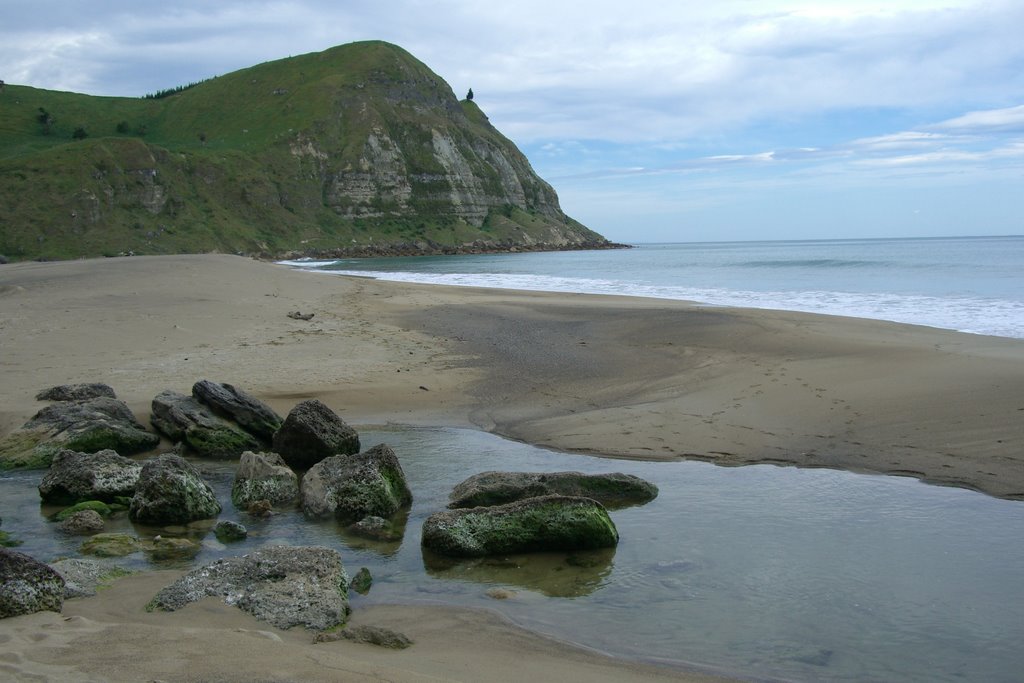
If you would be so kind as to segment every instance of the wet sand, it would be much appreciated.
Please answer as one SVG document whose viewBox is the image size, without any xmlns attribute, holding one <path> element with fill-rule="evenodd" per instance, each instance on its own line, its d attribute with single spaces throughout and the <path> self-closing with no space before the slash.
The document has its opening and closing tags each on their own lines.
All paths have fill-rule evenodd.
<svg viewBox="0 0 1024 683">
<path fill-rule="evenodd" d="M 39 409 L 35 392 L 65 382 L 106 381 L 146 422 L 151 398 L 165 388 L 187 393 L 199 378 L 228 382 L 254 393 L 283 414 L 300 400 L 317 396 L 355 426 L 397 423 L 474 426 L 552 448 L 611 456 L 656 459 L 696 458 L 731 465 L 764 462 L 901 474 L 1024 500 L 1024 342 L 870 321 L 793 313 L 700 307 L 681 302 L 408 285 L 303 273 L 239 257 L 208 255 L 0 265 L 0 434 L 17 427 Z M 612 660 L 522 632 L 490 614 L 432 607 L 376 607 L 355 615 L 356 623 L 399 624 L 419 645 L 398 654 L 349 643 L 312 644 L 308 634 L 277 632 L 233 609 L 209 601 L 171 615 L 141 612 L 157 573 L 123 580 L 97 597 L 67 602 L 63 615 L 43 614 L 0 621 L 0 671 L 16 680 L 140 680 L 322 680 L 383 680 L 505 680 L 524 679 L 646 680 L 653 676 L 700 680 L 700 674 L 662 673 Z M 315 313 L 310 321 L 293 320 L 287 312 Z"/>
</svg>

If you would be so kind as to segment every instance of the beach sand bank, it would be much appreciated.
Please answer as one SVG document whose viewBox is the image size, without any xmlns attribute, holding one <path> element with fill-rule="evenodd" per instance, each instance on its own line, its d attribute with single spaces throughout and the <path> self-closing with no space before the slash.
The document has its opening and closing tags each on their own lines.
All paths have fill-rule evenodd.
<svg viewBox="0 0 1024 683">
<path fill-rule="evenodd" d="M 731 465 L 764 462 L 901 474 L 1012 498 L 1024 498 L 1024 342 L 887 323 L 782 312 L 711 308 L 670 301 L 421 286 L 310 274 L 240 257 L 208 255 L 0 265 L 0 434 L 19 426 L 41 407 L 33 395 L 47 386 L 71 382 L 106 381 L 145 423 L 151 398 L 166 388 L 186 393 L 199 378 L 232 383 L 262 398 L 284 415 L 299 400 L 318 397 L 356 426 L 396 423 L 474 426 L 552 448 L 619 457 L 661 459 L 696 458 Z M 525 662 L 537 662 L 529 676 L 570 680 L 649 680 L 652 672 L 518 631 L 493 615 L 431 607 L 375 607 L 355 615 L 356 622 L 392 625 L 425 645 L 398 654 L 347 643 L 312 644 L 307 634 L 275 632 L 231 608 L 207 602 L 173 614 L 145 614 L 140 608 L 167 579 L 157 572 L 121 581 L 97 597 L 67 602 L 63 615 L 43 614 L 0 621 L 0 668 L 25 680 L 51 666 L 56 680 L 255 680 L 316 680 L 328 670 L 349 680 L 496 680 L 503 661 L 520 681 Z M 311 667 L 277 675 L 273 657 Z M 701 680 L 701 674 L 665 673 L 664 678 Z M 171 661 L 195 647 L 195 663 Z M 287 317 L 295 310 L 315 315 L 309 322 Z M 127 669 L 111 668 L 115 651 Z"/>
</svg>

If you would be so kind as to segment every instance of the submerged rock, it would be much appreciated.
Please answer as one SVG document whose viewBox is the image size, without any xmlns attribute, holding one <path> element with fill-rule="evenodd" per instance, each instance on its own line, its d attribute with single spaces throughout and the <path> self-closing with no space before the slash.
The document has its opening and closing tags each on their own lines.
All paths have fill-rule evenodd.
<svg viewBox="0 0 1024 683">
<path fill-rule="evenodd" d="M 193 466 L 179 456 L 172 454 L 163 454 L 145 462 L 141 471 L 138 484 L 130 505 L 129 514 L 132 520 L 155 525 L 182 523 L 214 517 L 222 510 L 212 489 Z"/>
<path fill-rule="evenodd" d="M 307 469 L 324 459 L 333 456 L 359 453 L 360 445 L 358 433 L 328 407 L 317 399 L 311 399 L 294 406 L 273 438 L 273 450 L 281 455 L 289 466 L 295 469 Z"/>
<path fill-rule="evenodd" d="M 243 451 L 258 449 L 259 443 L 255 437 L 229 422 L 217 416 L 193 397 L 169 390 L 165 390 L 156 396 L 151 403 L 152 412 L 151 421 L 155 429 L 177 443 L 183 443 L 200 456 L 221 459 L 238 458 Z"/>
<path fill-rule="evenodd" d="M 422 546 L 441 554 L 462 557 L 471 557 L 498 554 L 556 550 L 567 551 L 611 547 L 618 543 L 618 533 L 604 506 L 590 498 L 559 496 L 542 496 L 497 506 L 442 511 L 432 515 L 423 523 Z"/>
<path fill-rule="evenodd" d="M 246 527 L 239 523 L 228 520 L 222 520 L 217 523 L 214 528 L 214 533 L 217 539 L 222 542 L 229 542 L 241 540 L 246 538 L 248 534 Z"/>
<path fill-rule="evenodd" d="M 186 574 L 159 592 L 147 608 L 172 611 L 209 596 L 222 597 L 227 604 L 233 604 L 261 620 L 283 629 L 300 626 L 313 630 L 323 631 L 344 624 L 350 611 L 348 603 L 348 580 L 338 551 L 323 547 L 272 546 L 263 548 L 241 557 L 223 558 Z"/>
<path fill-rule="evenodd" d="M 363 453 L 355 455 L 340 455 L 327 458 L 314 465 L 302 479 L 301 503 L 304 514 L 311 519 L 333 516 L 344 522 L 353 522 L 369 516 L 388 517 L 412 502 L 412 495 L 397 457 L 392 449 L 385 444 L 380 444 Z"/>
<path fill-rule="evenodd" d="M 99 533 L 84 541 L 80 548 L 81 553 L 101 557 L 123 557 L 142 550 L 142 545 L 138 538 L 124 533 Z"/>
<path fill-rule="evenodd" d="M 84 400 L 101 397 L 116 399 L 116 394 L 110 386 L 102 383 L 80 383 L 61 385 L 49 388 L 37 393 L 36 400 L 43 401 L 73 401 Z"/>
<path fill-rule="evenodd" d="M 621 473 L 589 474 L 574 472 L 541 473 L 521 472 L 492 472 L 479 473 L 467 479 L 455 487 L 450 496 L 449 508 L 463 508 L 504 504 L 527 498 L 548 495 L 574 496 L 591 498 L 609 507 L 619 507 L 642 504 L 654 499 L 659 492 L 656 486 L 635 476 Z"/>
<path fill-rule="evenodd" d="M 101 515 L 94 510 L 89 509 L 77 511 L 62 521 L 59 527 L 61 531 L 67 534 L 79 534 L 83 535 L 92 534 L 102 531 L 105 525 L 104 521 Z"/>
<path fill-rule="evenodd" d="M 108 449 L 93 453 L 63 450 L 54 457 L 50 468 L 37 488 L 43 501 L 56 504 L 73 504 L 87 500 L 96 500 L 112 502 L 118 498 L 133 495 L 142 468 L 141 464 Z"/>
<path fill-rule="evenodd" d="M 69 558 L 50 563 L 50 567 L 63 577 L 65 581 L 65 599 L 80 597 L 86 597 L 96 595 L 97 589 L 109 586 L 115 579 L 132 574 L 129 570 L 119 567 L 113 567 L 95 560 L 76 558 Z"/>
<path fill-rule="evenodd" d="M 401 541 L 404 536 L 404 529 L 394 524 L 389 520 L 378 516 L 372 515 L 364 518 L 346 528 L 354 535 L 371 540 L 387 542 Z"/>
<path fill-rule="evenodd" d="M 246 509 L 254 502 L 264 500 L 277 505 L 291 505 L 296 501 L 299 495 L 298 477 L 287 465 L 278 453 L 255 453 L 247 451 L 242 453 L 231 492 L 232 501 L 236 508 Z"/>
<path fill-rule="evenodd" d="M 215 412 L 233 421 L 249 433 L 264 441 L 269 443 L 283 422 L 282 418 L 271 408 L 246 392 L 230 384 L 213 382 L 209 380 L 201 380 L 193 385 L 192 393 L 195 398 L 208 406 Z"/>
<path fill-rule="evenodd" d="M 65 581 L 53 568 L 23 553 L 0 548 L 0 618 L 4 618 L 43 611 L 51 611 L 60 612 L 64 601 Z"/>
<path fill-rule="evenodd" d="M 108 449 L 124 455 L 142 452 L 156 447 L 159 442 L 158 435 L 146 431 L 123 401 L 107 397 L 101 397 L 87 400 L 60 402 L 43 408 L 20 428 L 10 433 L 0 441 L 0 470 L 17 468 L 42 469 L 49 467 L 54 456 L 63 449 L 91 453 Z"/>
<path fill-rule="evenodd" d="M 368 568 L 362 567 L 351 580 L 351 588 L 361 595 L 366 595 L 372 586 L 373 580 L 372 576 Z"/>
<path fill-rule="evenodd" d="M 82 501 L 60 511 L 53 516 L 53 521 L 59 522 L 63 522 L 82 511 L 92 511 L 103 517 L 109 516 L 112 512 L 112 508 L 106 503 L 99 501 L 90 500 L 88 501 Z"/>
</svg>

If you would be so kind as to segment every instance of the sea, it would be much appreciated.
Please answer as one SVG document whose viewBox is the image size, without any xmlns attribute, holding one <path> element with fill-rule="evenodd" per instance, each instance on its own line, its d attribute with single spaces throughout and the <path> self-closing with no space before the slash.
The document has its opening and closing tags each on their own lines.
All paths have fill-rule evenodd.
<svg viewBox="0 0 1024 683">
<path fill-rule="evenodd" d="M 416 283 L 649 297 L 692 301 L 713 306 L 764 308 L 857 317 L 922 325 L 976 334 L 1024 339 L 1024 236 L 996 236 L 988 237 L 960 237 L 636 244 L 630 249 L 394 258 L 286 261 L 281 263 L 304 269 Z"/>
</svg>

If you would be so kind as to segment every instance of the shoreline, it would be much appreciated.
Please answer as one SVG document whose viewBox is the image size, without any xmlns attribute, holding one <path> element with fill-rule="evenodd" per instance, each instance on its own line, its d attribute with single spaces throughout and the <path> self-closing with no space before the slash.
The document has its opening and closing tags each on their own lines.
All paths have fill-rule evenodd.
<svg viewBox="0 0 1024 683">
<path fill-rule="evenodd" d="M 0 367 L 6 380 L 0 394 L 0 435 L 17 427 L 43 406 L 34 393 L 55 384 L 92 381 L 108 382 L 145 423 L 151 398 L 168 387 L 185 393 L 200 378 L 233 383 L 260 397 L 283 415 L 301 399 L 320 398 L 352 425 L 399 424 L 471 427 L 558 450 L 647 460 L 698 459 L 725 465 L 768 463 L 904 475 L 1024 500 L 1024 342 L 859 319 L 750 309 L 709 308 L 665 300 L 414 285 L 346 277 L 326 278 L 241 257 L 206 255 L 0 265 Z M 267 629 L 236 609 L 208 601 L 169 616 L 131 612 L 114 598 L 153 578 L 149 571 L 143 577 L 66 605 L 66 615 L 43 614 L 0 621 L 0 632 L 18 635 L 0 646 L 18 651 L 23 672 L 43 671 L 58 651 L 74 666 L 101 643 L 123 638 L 123 658 L 150 658 L 169 681 L 190 676 L 150 645 L 155 641 L 211 653 L 198 659 L 220 680 L 246 663 L 218 661 L 215 648 L 262 651 Z M 388 607 L 396 620 L 435 619 L 437 630 L 420 638 L 449 653 L 441 659 L 398 665 L 395 653 L 342 645 L 331 665 L 357 676 L 395 665 L 392 680 L 480 679 L 493 655 L 514 666 L 546 646 L 535 675 L 604 680 L 721 680 L 612 659 L 454 609 L 404 605 Z M 284 643 L 277 655 L 318 660 L 321 652 L 289 633 L 274 633 Z M 95 680 L 136 680 L 139 670 L 116 678 L 104 653 L 93 653 Z M 446 618 L 459 619 L 473 639 L 450 643 Z M 295 309 L 316 314 L 307 322 L 286 317 Z M 457 670 L 458 658 L 469 658 L 478 669 Z"/>
<path fill-rule="evenodd" d="M 198 255 L 12 264 L 0 267 L 0 331 L 7 357 L 0 360 L 7 387 L 0 394 L 0 434 L 18 427 L 40 407 L 31 397 L 45 386 L 76 381 L 108 381 L 144 421 L 151 398 L 165 388 L 186 392 L 201 378 L 236 383 L 284 414 L 300 399 L 319 397 L 352 423 L 472 426 L 513 439 L 568 452 L 655 460 L 696 459 L 727 465 L 771 463 L 918 477 L 930 483 L 963 487 L 1010 499 L 1024 499 L 1024 401 L 1024 341 L 874 320 L 774 310 L 715 307 L 664 299 L 409 284 L 345 276 L 328 277 L 236 256 Z M 293 309 L 316 313 L 310 322 L 287 319 Z"/>
</svg>

